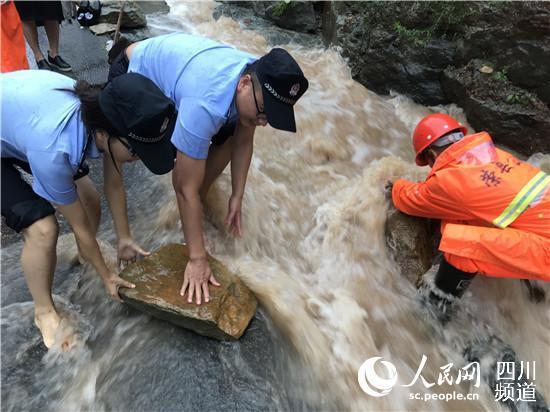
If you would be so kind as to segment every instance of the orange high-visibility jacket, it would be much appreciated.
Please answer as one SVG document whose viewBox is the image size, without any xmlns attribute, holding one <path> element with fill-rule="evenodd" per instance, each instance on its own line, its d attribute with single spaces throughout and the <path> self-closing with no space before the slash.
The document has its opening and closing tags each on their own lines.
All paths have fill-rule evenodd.
<svg viewBox="0 0 550 412">
<path fill-rule="evenodd" d="M 29 68 L 26 56 L 26 51 L 21 22 L 15 5 L 12 0 L 0 6 L 0 29 L 1 33 L 0 44 L 0 72 L 7 72 L 25 69 Z"/>
<path fill-rule="evenodd" d="M 401 178 L 394 183 L 392 193 L 393 202 L 397 208 L 406 214 L 442 220 L 442 239 L 438 248 L 447 255 L 453 255 L 459 269 L 478 272 L 491 276 L 536 279 L 550 281 L 550 176 L 534 166 L 519 160 L 511 154 L 495 147 L 490 136 L 484 132 L 467 136 L 452 145 L 439 155 L 425 182 L 415 184 Z M 467 265 L 468 261 L 479 262 L 473 266 Z"/>
</svg>

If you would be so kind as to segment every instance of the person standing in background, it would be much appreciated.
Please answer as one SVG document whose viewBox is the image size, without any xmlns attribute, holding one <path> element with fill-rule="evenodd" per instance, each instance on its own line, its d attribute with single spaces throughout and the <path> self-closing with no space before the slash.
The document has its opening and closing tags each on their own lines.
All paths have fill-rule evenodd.
<svg viewBox="0 0 550 412">
<path fill-rule="evenodd" d="M 64 19 L 63 15 L 62 6 L 60 1 L 16 1 L 15 4 L 22 22 L 24 36 L 34 55 L 38 68 L 48 70 L 52 68 L 63 72 L 70 72 L 72 68 L 59 54 L 59 32 L 60 22 Z M 44 26 L 47 36 L 50 49 L 47 54 L 47 59 L 42 53 L 39 46 L 37 26 Z"/>
<path fill-rule="evenodd" d="M 16 8 L 13 2 L 2 0 L 0 4 L 1 25 L 0 29 L 1 33 L 0 46 L 1 55 L 0 64 L 0 73 L 9 72 L 19 70 L 28 69 L 29 67 L 26 55 L 26 51 L 21 22 Z"/>
</svg>

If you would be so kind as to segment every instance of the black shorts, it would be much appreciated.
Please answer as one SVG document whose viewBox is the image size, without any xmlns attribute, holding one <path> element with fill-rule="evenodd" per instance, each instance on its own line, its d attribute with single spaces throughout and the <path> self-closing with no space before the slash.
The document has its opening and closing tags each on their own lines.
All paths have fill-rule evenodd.
<svg viewBox="0 0 550 412">
<path fill-rule="evenodd" d="M 21 20 L 24 21 L 32 21 L 36 22 L 37 26 L 42 26 L 44 21 L 56 20 L 56 21 L 60 22 L 64 19 L 61 1 L 15 1 L 15 5 Z"/>
<path fill-rule="evenodd" d="M 236 119 L 223 125 L 215 136 L 212 138 L 211 143 L 213 145 L 220 146 L 224 144 L 234 133 L 237 125 L 237 121 Z"/>
<path fill-rule="evenodd" d="M 32 188 L 23 178 L 20 172 L 15 166 L 19 167 L 26 172 L 31 174 L 31 170 L 29 164 L 14 158 L 1 158 L 1 213 L 5 220 L 7 226 L 18 232 L 30 226 L 37 221 L 47 216 L 54 214 L 55 210 L 49 202 L 34 192 Z M 74 176 L 74 180 L 84 177 L 89 173 L 89 167 L 84 163 L 78 173 Z"/>
</svg>

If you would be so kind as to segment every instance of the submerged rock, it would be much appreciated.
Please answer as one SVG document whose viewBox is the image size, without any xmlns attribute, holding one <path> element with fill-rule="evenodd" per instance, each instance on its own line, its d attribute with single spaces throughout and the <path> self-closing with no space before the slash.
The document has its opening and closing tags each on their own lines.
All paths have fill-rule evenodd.
<svg viewBox="0 0 550 412">
<path fill-rule="evenodd" d="M 422 277 L 427 270 L 432 266 L 436 252 L 436 242 L 435 229 L 428 219 L 410 216 L 399 211 L 394 207 L 389 208 L 386 223 L 386 241 L 393 253 L 394 258 L 402 273 L 414 286 L 420 286 Z"/>
<path fill-rule="evenodd" d="M 219 261 L 208 255 L 208 261 L 216 279 L 221 283 L 220 287 L 210 286 L 210 302 L 200 305 L 190 304 L 179 294 L 182 284 L 184 270 L 189 259 L 189 251 L 186 245 L 172 244 L 163 247 L 143 260 L 128 266 L 120 276 L 136 285 L 135 289 L 120 289 L 121 298 L 134 308 L 179 326 L 190 329 L 202 335 L 222 340 L 237 339 L 241 337 L 256 311 L 257 301 L 253 294 L 238 277 L 232 273 Z"/>
<path fill-rule="evenodd" d="M 316 32 L 320 25 L 320 18 L 319 13 L 315 10 L 316 4 L 322 2 L 300 1 L 225 1 L 226 4 L 244 8 L 248 8 L 253 10 L 255 15 L 267 20 L 271 21 L 277 26 L 285 29 L 292 30 L 304 33 L 312 33 Z"/>
<path fill-rule="evenodd" d="M 283 2 L 276 2 L 265 9 L 265 18 L 271 20 L 278 26 L 286 29 L 312 33 L 316 31 L 319 25 L 312 1 L 311 2 L 294 1 L 289 3 Z"/>
</svg>

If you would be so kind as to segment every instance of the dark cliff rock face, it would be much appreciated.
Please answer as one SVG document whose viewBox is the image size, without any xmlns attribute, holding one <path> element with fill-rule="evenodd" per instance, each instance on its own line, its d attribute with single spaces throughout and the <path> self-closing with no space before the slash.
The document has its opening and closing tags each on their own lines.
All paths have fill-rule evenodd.
<svg viewBox="0 0 550 412">
<path fill-rule="evenodd" d="M 438 81 L 442 70 L 454 61 L 456 54 L 456 45 L 444 38 L 432 38 L 427 31 L 408 28 L 420 24 L 422 17 L 414 10 L 420 7 L 416 3 L 368 2 L 355 3 L 343 2 L 333 2 L 326 5 L 323 22 L 324 27 L 332 21 L 333 31 L 324 31 L 325 38 L 331 43 L 341 46 L 343 55 L 348 58 L 353 77 L 376 93 L 387 94 L 392 90 L 409 95 L 421 104 L 438 104 L 447 100 Z"/>
<path fill-rule="evenodd" d="M 550 153 L 550 110 L 536 95 L 512 84 L 505 78 L 499 76 L 498 72 L 486 73 L 482 72 L 484 66 L 482 61 L 475 59 L 462 68 L 449 67 L 444 72 L 442 84 L 446 94 L 463 107 L 470 123 L 477 130 L 486 130 L 499 143 L 507 146 L 521 153 L 528 154 L 537 152 Z"/>
<path fill-rule="evenodd" d="M 393 90 L 408 96 L 419 103 L 429 105 L 455 103 L 464 108 L 469 121 L 475 129 L 490 131 L 497 143 L 504 144 L 526 155 L 539 151 L 548 151 L 549 140 L 547 120 L 550 103 L 550 9 L 550 3 L 542 2 L 325 2 L 322 17 L 323 36 L 327 44 L 335 44 L 341 47 L 343 55 L 349 59 L 353 77 L 370 89 L 381 94 L 386 94 Z M 489 65 L 493 70 L 493 80 L 500 81 L 500 93 L 493 93 L 494 86 L 486 77 L 465 75 L 481 65 Z"/>
<path fill-rule="evenodd" d="M 511 2 L 507 3 L 489 2 L 331 2 L 324 5 L 323 31 L 326 41 L 342 46 L 344 54 L 349 57 L 354 76 L 379 93 L 386 93 L 391 89 L 397 90 L 400 84 L 414 85 L 417 80 L 423 81 L 428 76 L 423 72 L 423 68 L 441 71 L 450 65 L 460 67 L 475 58 L 487 59 L 499 70 L 505 70 L 511 82 L 538 94 L 541 100 L 549 104 L 550 66 L 547 62 L 550 55 L 550 4 L 541 2 Z M 428 104 L 447 103 L 449 99 L 442 93 L 408 93 L 419 102 Z M 369 86 L 370 82 L 385 84 L 386 88 Z M 383 67 L 395 68 L 389 74 L 379 70 Z M 408 78 L 404 79 L 394 78 L 394 74 Z M 387 78 L 387 82 L 383 83 L 380 78 Z"/>
</svg>

